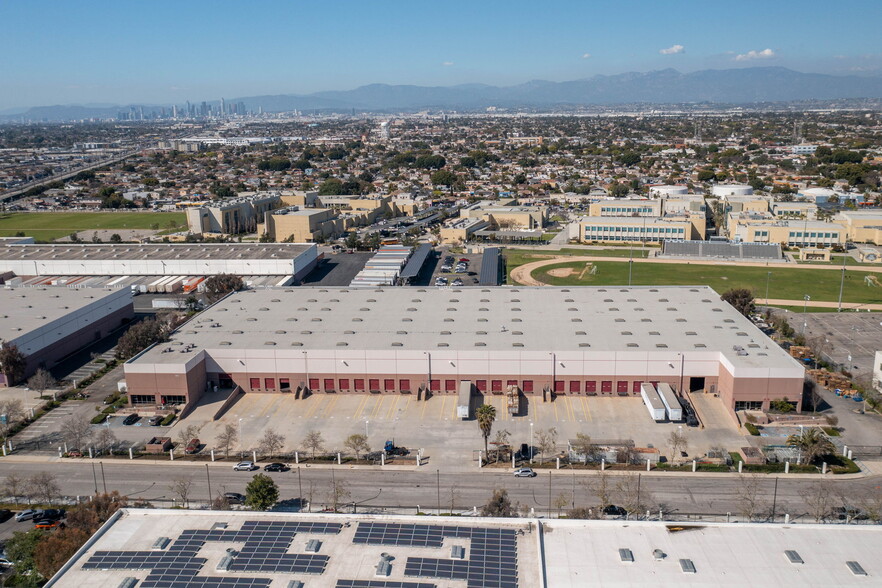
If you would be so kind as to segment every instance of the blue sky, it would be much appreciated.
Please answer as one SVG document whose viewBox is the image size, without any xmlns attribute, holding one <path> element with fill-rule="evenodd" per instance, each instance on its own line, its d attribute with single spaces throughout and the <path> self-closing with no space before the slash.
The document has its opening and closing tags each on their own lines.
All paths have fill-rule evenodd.
<svg viewBox="0 0 882 588">
<path fill-rule="evenodd" d="M 773 65 L 809 72 L 868 75 L 882 72 L 882 43 L 877 29 L 882 19 L 882 3 L 878 0 L 825 2 L 810 0 L 659 1 L 655 0 L 509 1 L 345 0 L 333 1 L 268 0 L 204 1 L 0 0 L 0 108 L 71 103 L 172 103 L 263 94 L 296 93 L 352 88 L 369 83 L 444 85 L 475 82 L 505 85 L 536 79 L 569 80 L 605 74 L 673 68 L 686 72 L 702 69 Z"/>
</svg>

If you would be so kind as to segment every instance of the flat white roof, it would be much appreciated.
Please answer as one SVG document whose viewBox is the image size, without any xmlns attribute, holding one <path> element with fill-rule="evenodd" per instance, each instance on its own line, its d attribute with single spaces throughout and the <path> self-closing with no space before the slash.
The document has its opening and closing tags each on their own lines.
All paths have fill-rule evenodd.
<svg viewBox="0 0 882 588">
<path fill-rule="evenodd" d="M 186 354 L 164 353 L 166 349 L 191 346 L 196 350 L 273 350 L 280 354 L 303 350 L 358 351 L 445 351 L 568 352 L 581 353 L 618 352 L 648 355 L 661 352 L 671 355 L 678 352 L 721 352 L 733 366 L 802 369 L 794 359 L 707 286 L 662 286 L 654 287 L 496 287 L 426 288 L 404 287 L 362 288 L 271 288 L 234 293 L 181 327 L 168 342 L 146 352 L 135 362 L 180 364 L 192 358 Z"/>
<path fill-rule="evenodd" d="M 0 340 L 14 340 L 31 331 L 74 313 L 104 298 L 120 294 L 119 290 L 92 288 L 80 288 L 76 289 L 59 287 L 31 288 L 0 288 Z"/>
</svg>

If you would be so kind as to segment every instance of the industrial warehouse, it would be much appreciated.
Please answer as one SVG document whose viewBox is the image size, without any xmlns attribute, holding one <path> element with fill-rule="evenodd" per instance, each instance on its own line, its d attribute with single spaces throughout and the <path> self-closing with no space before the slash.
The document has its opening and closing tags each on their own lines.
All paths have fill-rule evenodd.
<svg viewBox="0 0 882 588">
<path fill-rule="evenodd" d="M 25 377 L 30 375 L 39 367 L 50 367 L 66 356 L 102 338 L 132 319 L 134 315 L 131 291 L 123 289 L 118 290 L 45 288 L 1 288 L 0 296 L 0 348 L 4 344 L 14 344 L 26 357 Z M 0 372 L 0 386 L 9 384 Z"/>
<path fill-rule="evenodd" d="M 227 273 L 240 275 L 248 286 L 285 286 L 299 283 L 322 259 L 315 244 L 224 244 L 126 244 L 118 245 L 84 244 L 43 245 L 23 244 L 0 244 L 0 282 L 15 286 L 52 286 L 130 288 L 134 293 L 148 292 L 173 293 L 197 290 L 206 276 Z"/>
<path fill-rule="evenodd" d="M 551 400 L 554 395 L 641 396 L 644 384 L 666 384 L 679 394 L 695 391 L 717 395 L 733 418 L 735 410 L 767 408 L 772 400 L 785 399 L 800 407 L 804 368 L 708 287 L 692 287 L 570 288 L 471 288 L 449 289 L 403 288 L 310 288 L 253 290 L 233 293 L 178 329 L 167 342 L 153 346 L 125 364 L 130 403 L 143 409 L 170 404 L 194 405 L 206 390 L 240 390 L 246 393 L 291 393 L 296 399 L 311 394 L 412 394 L 422 398 L 436 394 L 457 394 L 466 382 L 479 394 L 515 394 Z"/>
</svg>

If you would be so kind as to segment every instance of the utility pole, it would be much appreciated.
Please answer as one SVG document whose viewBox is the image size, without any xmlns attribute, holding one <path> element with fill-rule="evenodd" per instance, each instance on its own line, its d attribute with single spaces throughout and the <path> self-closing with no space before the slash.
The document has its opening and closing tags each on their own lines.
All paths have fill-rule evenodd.
<svg viewBox="0 0 882 588">
<path fill-rule="evenodd" d="M 211 484 L 210 479 L 209 467 L 207 463 L 205 464 L 206 470 L 207 481 L 208 489 L 208 495 L 209 501 L 208 499 L 209 508 L 211 508 L 212 500 Z"/>
<path fill-rule="evenodd" d="M 440 469 L 436 469 L 437 479 L 437 493 L 438 511 L 439 517 L 441 514 L 441 510 L 440 487 Z"/>
<path fill-rule="evenodd" d="M 298 475 L 299 497 L 299 504 L 300 512 L 302 512 L 303 500 L 302 484 L 301 469 L 298 465 L 297 471 Z"/>
<path fill-rule="evenodd" d="M 104 492 L 106 495 L 107 491 L 107 488 L 105 475 L 103 466 L 103 462 L 99 462 L 100 467 L 102 476 L 102 480 Z"/>
<path fill-rule="evenodd" d="M 843 255 L 843 262 L 841 270 L 841 279 L 838 299 L 837 312 L 841 312 L 843 292 L 844 286 L 844 280 L 846 269 L 846 261 L 848 248 L 846 240 L 845 247 L 845 251 Z"/>
<path fill-rule="evenodd" d="M 776 514 L 777 491 L 778 487 L 778 477 L 775 477 L 774 484 L 773 502 L 771 514 L 772 522 L 774 522 Z"/>
</svg>

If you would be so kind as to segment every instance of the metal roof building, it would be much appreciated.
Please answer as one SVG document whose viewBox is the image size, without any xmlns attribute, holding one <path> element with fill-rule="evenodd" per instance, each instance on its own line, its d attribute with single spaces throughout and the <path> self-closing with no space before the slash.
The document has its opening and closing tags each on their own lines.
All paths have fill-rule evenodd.
<svg viewBox="0 0 882 588">
<path fill-rule="evenodd" d="M 196 400 L 207 385 L 238 386 L 247 391 L 276 391 L 416 393 L 426 389 L 439 393 L 455 393 L 461 380 L 473 380 L 478 390 L 499 391 L 512 384 L 528 395 L 544 393 L 637 396 L 642 382 L 668 382 L 676 391 L 699 390 L 719 394 L 730 411 L 781 398 L 800 400 L 804 369 L 789 355 L 708 287 L 554 288 L 473 288 L 446 289 L 426 288 L 318 288 L 272 289 L 234 293 L 181 327 L 167 342 L 150 349 L 126 363 L 126 376 L 132 403 L 153 404 L 159 394 L 187 395 L 188 401 Z"/>
</svg>

